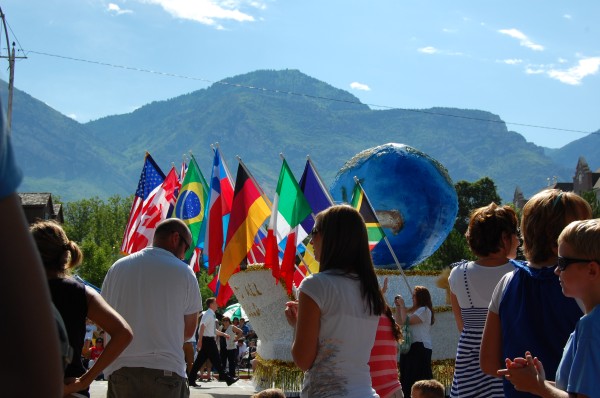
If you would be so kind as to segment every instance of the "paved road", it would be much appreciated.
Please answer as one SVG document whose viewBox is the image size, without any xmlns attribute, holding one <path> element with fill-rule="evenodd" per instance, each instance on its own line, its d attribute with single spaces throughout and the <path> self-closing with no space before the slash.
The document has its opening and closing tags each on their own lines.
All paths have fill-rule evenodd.
<svg viewBox="0 0 600 398">
<path fill-rule="evenodd" d="M 251 380 L 240 380 L 229 387 L 223 382 L 211 381 L 213 382 L 201 382 L 199 387 L 190 387 L 190 397 L 195 398 L 248 398 L 255 393 L 255 388 Z M 107 389 L 107 381 L 94 381 L 90 387 L 91 398 L 105 398 Z"/>
</svg>

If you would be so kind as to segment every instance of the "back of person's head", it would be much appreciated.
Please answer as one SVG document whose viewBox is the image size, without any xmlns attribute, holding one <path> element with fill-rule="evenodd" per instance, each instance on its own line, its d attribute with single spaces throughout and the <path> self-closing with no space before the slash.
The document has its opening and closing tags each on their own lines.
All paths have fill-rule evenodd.
<svg viewBox="0 0 600 398">
<path fill-rule="evenodd" d="M 411 389 L 411 396 L 414 396 L 414 391 L 419 391 L 421 398 L 445 398 L 445 389 L 443 385 L 436 380 L 432 379 L 430 380 L 421 380 L 414 383 Z"/>
<path fill-rule="evenodd" d="M 362 217 L 358 211 L 349 205 L 335 205 L 317 214 L 315 221 L 315 228 L 321 236 L 320 271 L 338 270 L 348 275 L 355 274 L 361 283 L 361 294 L 368 302 L 370 313 L 380 315 L 384 312 L 385 302 L 380 291 L 371 256 L 366 226 Z"/>
<path fill-rule="evenodd" d="M 572 222 L 565 227 L 559 236 L 558 241 L 558 245 L 565 243 L 569 245 L 573 253 L 579 258 L 600 261 L 600 218 L 577 221 Z"/>
<path fill-rule="evenodd" d="M 533 263 L 541 263 L 556 256 L 557 240 L 560 233 L 566 225 L 573 221 L 587 219 L 592 215 L 591 207 L 584 199 L 572 192 L 566 192 L 556 189 L 549 189 L 540 192 L 533 196 L 525 205 L 523 209 L 521 227 L 523 242 L 523 249 L 526 259 Z"/>
<path fill-rule="evenodd" d="M 153 246 L 163 248 L 167 241 L 170 235 L 175 232 L 181 235 L 186 242 L 191 242 L 192 237 L 190 231 L 188 227 L 181 219 L 175 218 L 168 218 L 158 223 L 154 233 L 153 242 Z"/>
<path fill-rule="evenodd" d="M 214 297 L 210 297 L 205 300 L 205 304 L 207 308 L 210 308 L 211 304 L 213 304 L 216 300 L 216 298 Z"/>
<path fill-rule="evenodd" d="M 65 232 L 58 222 L 50 220 L 48 221 L 39 221 L 30 226 L 30 230 L 35 241 L 43 263 L 46 269 L 61 272 L 79 265 L 83 259 L 83 255 L 78 245 L 74 242 L 69 240 Z"/>
<path fill-rule="evenodd" d="M 503 235 L 507 234 L 509 235 L 518 233 L 518 220 L 515 212 L 510 206 L 499 206 L 493 202 L 486 206 L 481 207 L 472 211 L 468 228 L 465 234 L 468 243 L 471 250 L 475 255 L 483 257 L 499 251 L 501 247 Z"/>
<path fill-rule="evenodd" d="M 415 298 L 413 305 L 413 308 L 424 307 L 428 307 L 431 312 L 431 324 L 434 324 L 434 314 L 432 300 L 431 295 L 428 289 L 424 286 L 415 286 L 414 290 Z"/>
<path fill-rule="evenodd" d="M 251 396 L 251 398 L 284 398 L 286 397 L 283 391 L 279 389 L 274 388 L 272 389 L 267 389 L 257 393 Z"/>
</svg>

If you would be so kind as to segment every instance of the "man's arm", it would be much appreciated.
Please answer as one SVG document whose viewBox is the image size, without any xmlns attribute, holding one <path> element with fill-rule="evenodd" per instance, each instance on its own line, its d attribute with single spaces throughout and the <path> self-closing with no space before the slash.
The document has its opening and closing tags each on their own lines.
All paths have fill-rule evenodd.
<svg viewBox="0 0 600 398">
<path fill-rule="evenodd" d="M 193 337 L 197 326 L 198 314 L 200 313 L 196 312 L 195 313 L 184 315 L 184 341 L 186 341 Z"/>
</svg>

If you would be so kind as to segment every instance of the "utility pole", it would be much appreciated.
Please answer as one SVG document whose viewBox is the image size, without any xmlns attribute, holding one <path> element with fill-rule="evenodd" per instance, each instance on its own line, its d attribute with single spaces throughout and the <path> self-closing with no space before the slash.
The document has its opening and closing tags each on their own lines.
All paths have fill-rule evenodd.
<svg viewBox="0 0 600 398">
<path fill-rule="evenodd" d="M 12 108 L 14 85 L 14 76 L 15 60 L 16 58 L 23 59 L 27 58 L 26 56 L 22 56 L 18 57 L 15 56 L 15 44 L 16 43 L 12 42 L 12 50 L 10 47 L 9 42 L 8 30 L 4 13 L 0 7 L 0 17 L 2 21 L 6 42 L 6 46 L 7 50 L 6 55 L 0 54 L 0 58 L 7 58 L 9 63 L 9 73 L 8 92 L 7 115 L 7 129 L 9 136 L 11 133 L 12 112 Z"/>
</svg>

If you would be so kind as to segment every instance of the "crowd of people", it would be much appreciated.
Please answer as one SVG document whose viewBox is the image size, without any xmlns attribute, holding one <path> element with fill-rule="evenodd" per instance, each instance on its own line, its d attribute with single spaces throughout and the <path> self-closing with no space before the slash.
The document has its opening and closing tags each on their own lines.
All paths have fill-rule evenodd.
<svg viewBox="0 0 600 398">
<path fill-rule="evenodd" d="M 100 376 L 108 379 L 108 397 L 188 397 L 207 358 L 227 385 L 237 382 L 236 370 L 243 341 L 252 335 L 246 323 L 224 317 L 218 323 L 215 297 L 208 298 L 203 314 L 198 282 L 193 272 L 182 260 L 193 238 L 187 225 L 177 218 L 158 223 L 151 246 L 114 262 L 106 276 L 100 293 L 71 277 L 69 272 L 82 262 L 82 251 L 57 222 L 40 220 L 28 228 L 15 190 L 22 178 L 0 115 L 0 205 L 4 226 L 0 231 L 0 253 L 7 264 L 0 288 L 7 319 L 13 321 L 0 327 L 0 339 L 7 343 L 3 358 L 2 389 L 7 396 L 89 397 L 89 385 Z M 460 337 L 457 349 L 455 374 L 450 393 L 451 397 L 599 397 L 596 380 L 600 372 L 600 224 L 600 219 L 591 219 L 591 205 L 575 194 L 550 188 L 533 196 L 524 207 L 520 224 L 512 208 L 493 204 L 472 211 L 466 238 L 476 260 L 455 263 L 449 277 L 452 307 Z M 414 287 L 410 308 L 398 294 L 390 307 L 379 287 L 369 249 L 367 228 L 359 212 L 348 205 L 336 205 L 318 214 L 310 236 L 321 271 L 302 280 L 297 301 L 286 302 L 285 315 L 294 332 L 291 352 L 294 362 L 304 373 L 301 397 L 389 397 L 440 398 L 445 396 L 445 387 L 433 379 L 431 364 L 432 348 L 431 329 L 436 321 L 430 293 L 423 285 Z M 272 389 L 257 393 L 255 397 L 282 397 L 284 392 Z M 399 341 L 410 338 L 410 346 L 397 360 Z M 520 237 L 526 261 L 515 260 Z M 408 324 L 411 336 L 401 336 L 400 327 Z M 34 333 L 42 329 L 46 333 L 43 341 Z M 37 383 L 22 383 L 35 374 Z"/>
</svg>

